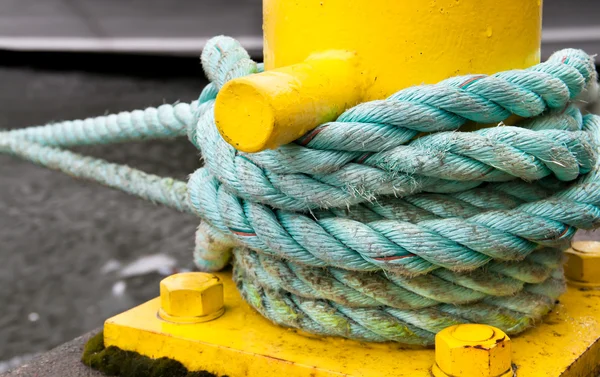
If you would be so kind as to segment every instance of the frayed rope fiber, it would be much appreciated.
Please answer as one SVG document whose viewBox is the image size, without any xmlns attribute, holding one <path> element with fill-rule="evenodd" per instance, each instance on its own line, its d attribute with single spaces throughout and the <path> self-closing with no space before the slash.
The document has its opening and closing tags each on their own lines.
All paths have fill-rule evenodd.
<svg viewBox="0 0 600 377">
<path fill-rule="evenodd" d="M 534 325 L 551 310 L 564 288 L 561 252 L 578 229 L 595 229 L 600 223 L 600 168 L 598 161 L 600 116 L 581 114 L 576 101 L 597 79 L 593 58 L 579 50 L 568 49 L 557 52 L 547 61 L 528 69 L 450 78 L 439 83 L 404 89 L 384 100 L 365 102 L 344 112 L 336 121 L 323 124 L 294 142 L 276 149 L 252 154 L 239 152 L 221 138 L 214 124 L 214 102 L 219 90 L 228 80 L 262 71 L 235 39 L 220 36 L 209 41 L 202 54 L 202 63 L 210 82 L 197 101 L 0 133 L 0 150 L 75 176 L 92 180 L 198 216 L 203 220 L 196 233 L 195 262 L 202 271 L 217 271 L 228 264 L 233 254 L 234 278 L 245 300 L 264 316 L 279 324 L 326 336 L 338 336 L 372 342 L 392 341 L 431 346 L 435 333 L 453 324 L 476 322 L 495 326 L 513 335 Z M 187 183 L 150 175 L 128 167 L 77 155 L 60 147 L 185 136 L 201 151 L 206 166 L 193 173 Z M 460 129 L 475 123 L 501 125 L 469 132 Z M 522 119 L 512 127 L 501 123 L 513 114 Z"/>
</svg>

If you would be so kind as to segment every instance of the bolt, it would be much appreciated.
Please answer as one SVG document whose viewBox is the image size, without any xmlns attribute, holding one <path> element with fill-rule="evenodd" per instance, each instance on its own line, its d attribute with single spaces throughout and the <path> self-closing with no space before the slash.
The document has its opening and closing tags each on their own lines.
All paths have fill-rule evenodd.
<svg viewBox="0 0 600 377">
<path fill-rule="evenodd" d="M 462 324 L 446 328 L 437 334 L 435 340 L 435 363 L 432 369 L 432 373 L 436 377 L 512 377 L 513 373 L 511 361 L 511 343 L 509 337 L 502 331 L 492 326 L 477 324 Z"/>
<path fill-rule="evenodd" d="M 183 324 L 196 323 L 209 321 L 217 318 L 224 313 L 224 300 L 223 285 L 219 278 L 213 274 L 197 272 L 189 272 L 172 275 L 162 280 L 160 284 L 160 289 L 161 307 L 159 311 L 159 316 L 166 321 Z"/>
<path fill-rule="evenodd" d="M 565 251 L 567 257 L 567 261 L 565 265 L 565 275 L 569 283 L 576 286 L 589 287 L 600 286 L 600 242 L 594 241 L 578 241 L 572 243 L 571 247 Z"/>
</svg>

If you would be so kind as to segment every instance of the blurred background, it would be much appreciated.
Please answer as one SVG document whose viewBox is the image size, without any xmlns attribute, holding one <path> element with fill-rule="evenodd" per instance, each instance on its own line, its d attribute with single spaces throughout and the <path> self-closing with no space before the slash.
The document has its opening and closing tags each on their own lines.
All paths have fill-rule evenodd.
<svg viewBox="0 0 600 377">
<path fill-rule="evenodd" d="M 158 295 L 158 282 L 168 274 L 193 268 L 191 255 L 194 231 L 199 219 L 156 206 L 95 184 L 77 180 L 0 154 L 0 373 L 100 325 L 106 318 Z M 261 0 L 0 0 L 0 129 L 10 129 L 170 103 L 195 100 L 206 82 L 197 58 L 205 41 L 214 35 L 223 34 L 235 37 L 259 60 L 262 48 Z M 544 0 L 543 58 L 564 47 L 582 48 L 591 54 L 600 53 L 600 2 L 596 0 Z M 78 152 L 130 165 L 151 173 L 183 179 L 200 166 L 198 152 L 184 139 L 175 141 L 79 148 Z"/>
</svg>

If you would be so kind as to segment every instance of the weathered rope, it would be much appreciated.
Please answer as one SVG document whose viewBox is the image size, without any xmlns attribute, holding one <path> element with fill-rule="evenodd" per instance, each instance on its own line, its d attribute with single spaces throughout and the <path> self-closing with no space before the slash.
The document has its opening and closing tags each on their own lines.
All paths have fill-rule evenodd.
<svg viewBox="0 0 600 377">
<path fill-rule="evenodd" d="M 194 213 L 186 200 L 187 192 L 186 183 L 170 178 L 165 178 L 150 174 L 122 165 L 110 163 L 100 159 L 84 156 L 68 151 L 42 145 L 25 139 L 14 137 L 3 137 L 0 133 L 0 150 L 52 169 L 60 171 L 72 176 L 95 181 L 109 187 L 117 189 L 155 203 L 159 203 L 183 212 Z"/>
<path fill-rule="evenodd" d="M 182 136 L 186 135 L 188 126 L 194 123 L 194 114 L 197 110 L 198 102 L 194 100 L 191 104 L 181 103 L 173 105 L 163 105 L 156 108 L 126 112 L 82 120 L 66 121 L 44 126 L 32 127 L 3 132 L 0 135 L 27 140 L 48 146 L 57 146 L 64 147 L 86 145 L 108 144 L 141 140 L 161 139 Z"/>
<path fill-rule="evenodd" d="M 380 275 L 367 275 L 332 269 L 316 271 L 270 259 L 258 261 L 255 254 L 242 250 L 236 254 L 236 279 L 244 297 L 264 315 L 278 323 L 303 328 L 321 334 L 342 336 L 371 341 L 387 341 L 391 340 L 419 344 L 431 344 L 436 332 L 448 326 L 473 320 L 490 324 L 505 329 L 510 333 L 519 332 L 529 327 L 539 318 L 548 312 L 563 289 L 563 281 L 552 277 L 552 268 L 559 269 L 561 253 L 549 252 L 554 258 L 545 257 L 547 263 L 554 262 L 552 266 L 544 267 L 547 278 L 535 286 L 491 272 L 472 276 L 459 275 L 455 276 L 428 275 L 424 278 L 410 279 Z M 501 288 L 489 284 L 504 283 Z"/>
<path fill-rule="evenodd" d="M 209 42 L 202 53 L 202 63 L 210 82 L 195 102 L 0 133 L 0 150 L 76 176 L 90 179 L 198 216 L 203 220 L 196 234 L 195 260 L 200 270 L 213 271 L 223 268 L 234 253 L 234 278 L 243 296 L 256 310 L 276 323 L 327 336 L 332 335 L 377 342 L 386 341 L 430 345 L 436 332 L 452 324 L 468 322 L 489 323 L 513 335 L 533 325 L 551 309 L 564 288 L 561 251 L 578 229 L 591 229 L 600 225 L 600 168 L 598 164 L 600 117 L 583 115 L 573 101 L 597 79 L 593 59 L 580 50 L 557 51 L 548 61 L 528 69 L 451 78 L 437 84 L 407 88 L 383 100 L 364 103 L 346 111 L 336 121 L 323 124 L 288 146 L 253 154 L 241 153 L 222 140 L 214 124 L 214 102 L 219 90 L 230 79 L 263 71 L 233 39 L 219 36 Z M 207 165 L 193 173 L 187 183 L 152 176 L 127 167 L 66 152 L 58 147 L 185 136 L 201 151 Z M 463 133 L 474 123 L 503 125 Z M 521 118 L 515 125 L 501 124 L 513 114 Z"/>
</svg>

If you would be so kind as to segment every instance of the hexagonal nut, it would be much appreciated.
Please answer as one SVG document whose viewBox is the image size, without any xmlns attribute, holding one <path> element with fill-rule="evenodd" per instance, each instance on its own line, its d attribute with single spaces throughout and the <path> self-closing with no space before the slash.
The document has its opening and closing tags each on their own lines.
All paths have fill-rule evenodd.
<svg viewBox="0 0 600 377">
<path fill-rule="evenodd" d="M 511 343 L 509 337 L 503 332 L 495 327 L 477 324 L 462 324 L 446 328 L 437 334 L 435 340 L 435 356 L 436 362 L 432 371 L 435 377 L 508 377 L 513 375 L 511 357 Z"/>
<path fill-rule="evenodd" d="M 585 286 L 600 286 L 600 242 L 594 241 L 578 241 L 572 243 L 571 247 L 565 251 L 567 258 L 565 265 L 565 276 L 571 284 Z"/>
<path fill-rule="evenodd" d="M 190 272 L 172 275 L 162 280 L 160 284 L 160 288 L 161 308 L 159 312 L 160 317 L 167 321 L 179 323 L 193 323 L 202 322 L 214 319 L 223 314 L 224 310 L 224 294 L 223 285 L 220 279 L 213 274 L 197 272 Z"/>
</svg>

